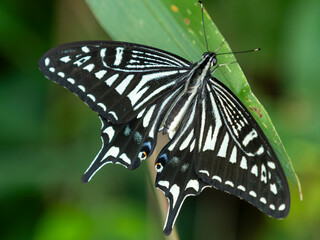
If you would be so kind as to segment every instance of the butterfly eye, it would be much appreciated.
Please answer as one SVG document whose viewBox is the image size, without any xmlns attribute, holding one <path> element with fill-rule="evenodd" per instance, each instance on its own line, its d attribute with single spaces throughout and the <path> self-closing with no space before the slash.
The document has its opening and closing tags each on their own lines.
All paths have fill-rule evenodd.
<svg viewBox="0 0 320 240">
<path fill-rule="evenodd" d="M 162 164 L 159 162 L 155 164 L 155 168 L 158 173 L 162 172 L 163 168 Z"/>
<path fill-rule="evenodd" d="M 204 58 L 205 57 L 209 54 L 208 52 L 204 52 L 202 57 Z"/>
<path fill-rule="evenodd" d="M 217 64 L 217 60 L 214 56 L 214 58 L 212 58 L 212 66 L 216 65 Z"/>
<path fill-rule="evenodd" d="M 144 151 L 140 151 L 142 152 L 139 152 L 138 156 L 140 160 L 145 160 L 147 157 L 147 153 Z"/>
</svg>

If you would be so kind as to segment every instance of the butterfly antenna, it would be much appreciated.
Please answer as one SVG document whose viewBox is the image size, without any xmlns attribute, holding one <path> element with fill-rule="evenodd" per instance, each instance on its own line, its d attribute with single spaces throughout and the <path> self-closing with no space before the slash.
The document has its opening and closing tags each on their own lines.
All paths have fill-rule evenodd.
<svg viewBox="0 0 320 240">
<path fill-rule="evenodd" d="M 197 1 L 200 3 L 201 7 L 202 18 L 203 28 L 205 39 L 207 51 L 209 52 L 208 45 L 207 37 L 206 34 L 204 20 L 204 12 L 203 3 L 201 1 Z"/>
<path fill-rule="evenodd" d="M 244 51 L 228 52 L 224 53 L 219 53 L 215 55 L 219 55 L 234 54 L 244 53 L 253 52 L 259 51 L 262 49 L 260 48 L 255 48 L 257 49 L 253 49 Z"/>
<path fill-rule="evenodd" d="M 220 49 L 223 45 L 225 42 L 225 38 L 222 42 L 217 48 L 214 52 L 215 53 L 220 50 Z"/>
<path fill-rule="evenodd" d="M 215 67 L 212 71 L 211 69 L 211 74 L 217 69 L 222 66 L 225 66 L 236 63 L 239 61 L 234 61 L 232 62 L 221 64 L 220 64 L 216 66 Z"/>
</svg>

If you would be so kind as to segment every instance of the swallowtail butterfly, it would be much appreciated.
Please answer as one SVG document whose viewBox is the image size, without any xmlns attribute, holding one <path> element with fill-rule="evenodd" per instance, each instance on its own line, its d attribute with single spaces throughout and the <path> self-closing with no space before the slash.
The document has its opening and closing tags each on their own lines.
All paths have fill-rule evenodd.
<svg viewBox="0 0 320 240">
<path fill-rule="evenodd" d="M 45 76 L 76 94 L 100 117 L 102 124 L 101 134 L 103 145 L 100 151 L 82 177 L 84 184 L 104 165 L 110 163 L 120 164 L 129 169 L 135 169 L 152 154 L 156 145 L 158 132 L 166 133 L 170 140 L 157 157 L 155 164 L 156 176 L 156 187 L 163 191 L 169 202 L 167 217 L 164 228 L 164 232 L 167 236 L 171 231 L 180 209 L 186 197 L 199 194 L 205 187 L 213 187 L 227 192 L 247 201 L 268 215 L 275 218 L 283 218 L 287 216 L 290 206 L 290 196 L 288 184 L 283 170 L 275 153 L 263 132 L 250 113 L 237 97 L 222 83 L 211 75 L 211 69 L 217 65 L 216 52 L 205 52 L 199 62 L 193 63 L 169 52 L 147 46 L 132 43 L 111 41 L 89 41 L 69 43 L 53 48 L 43 55 L 39 62 L 39 67 Z"/>
</svg>

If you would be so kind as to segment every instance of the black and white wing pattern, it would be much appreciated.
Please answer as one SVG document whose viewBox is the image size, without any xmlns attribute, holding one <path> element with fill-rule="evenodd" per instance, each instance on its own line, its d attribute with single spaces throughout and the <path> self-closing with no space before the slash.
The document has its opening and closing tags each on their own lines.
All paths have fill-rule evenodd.
<svg viewBox="0 0 320 240">
<path fill-rule="evenodd" d="M 215 78 L 209 76 L 204 93 L 205 95 L 199 105 L 199 120 L 195 130 L 198 136 L 196 140 L 197 157 L 195 161 L 195 170 L 198 176 L 205 182 L 217 188 L 237 196 L 249 202 L 270 216 L 277 218 L 283 218 L 287 216 L 290 206 L 290 196 L 288 184 L 285 175 L 277 157 L 266 137 L 257 123 L 249 112 L 235 95 L 224 85 Z"/>
<path fill-rule="evenodd" d="M 193 66 L 190 62 L 171 53 L 137 44 L 121 42 L 107 41 L 90 41 L 86 42 L 77 42 L 64 44 L 50 50 L 42 56 L 39 62 L 39 67 L 46 77 L 67 88 L 78 96 L 92 109 L 105 119 L 117 124 L 127 122 L 132 119 L 144 108 L 161 97 L 167 92 L 171 92 L 180 85 L 182 84 L 188 71 Z"/>
</svg>

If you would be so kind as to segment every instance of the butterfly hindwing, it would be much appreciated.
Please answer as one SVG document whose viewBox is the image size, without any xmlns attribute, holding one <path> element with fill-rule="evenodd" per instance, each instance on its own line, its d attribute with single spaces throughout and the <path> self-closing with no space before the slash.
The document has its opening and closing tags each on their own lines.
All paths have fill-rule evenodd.
<svg viewBox="0 0 320 240">
<path fill-rule="evenodd" d="M 156 187 L 163 191 L 168 200 L 168 210 L 167 217 L 163 231 L 167 235 L 169 235 L 183 203 L 186 197 L 200 194 L 204 187 L 209 186 L 198 177 L 194 170 L 194 163 L 196 159 L 194 144 L 195 144 L 195 138 L 193 126 L 190 124 L 192 123 L 196 113 L 196 104 L 194 103 L 192 107 L 187 113 L 190 118 L 184 119 L 180 126 L 181 127 L 170 142 L 164 147 L 158 156 L 156 162 L 155 167 L 157 171 L 156 183 Z"/>
<path fill-rule="evenodd" d="M 198 124 L 195 128 L 198 133 L 199 138 L 197 138 L 196 147 L 198 151 L 195 163 L 195 169 L 199 177 L 204 181 L 212 186 L 235 195 L 246 200 L 270 216 L 277 218 L 283 218 L 288 214 L 290 206 L 290 195 L 287 181 L 278 159 L 262 131 L 252 116 L 235 95 L 216 79 L 212 78 L 207 84 L 205 94 L 199 106 L 200 111 Z"/>
<path fill-rule="evenodd" d="M 101 134 L 102 142 L 102 148 L 85 173 L 82 178 L 82 182 L 88 182 L 97 171 L 104 165 L 109 163 L 113 163 L 122 165 L 129 169 L 134 169 L 140 165 L 141 161 L 147 159 L 152 153 L 156 144 L 158 128 L 168 108 L 182 89 L 182 86 L 175 91 L 166 95 L 155 103 L 150 105 L 139 112 L 135 118 L 124 124 L 115 124 L 107 120 L 100 116 L 102 124 Z"/>
<path fill-rule="evenodd" d="M 136 44 L 120 42 L 97 41 L 79 42 L 64 44 L 52 49 L 42 56 L 39 62 L 39 67 L 45 76 L 70 90 L 77 95 L 91 108 L 105 119 L 117 124 L 127 122 L 148 105 L 155 101 L 184 81 L 188 69 L 190 69 L 191 63 L 173 54 L 157 49 Z"/>
</svg>

